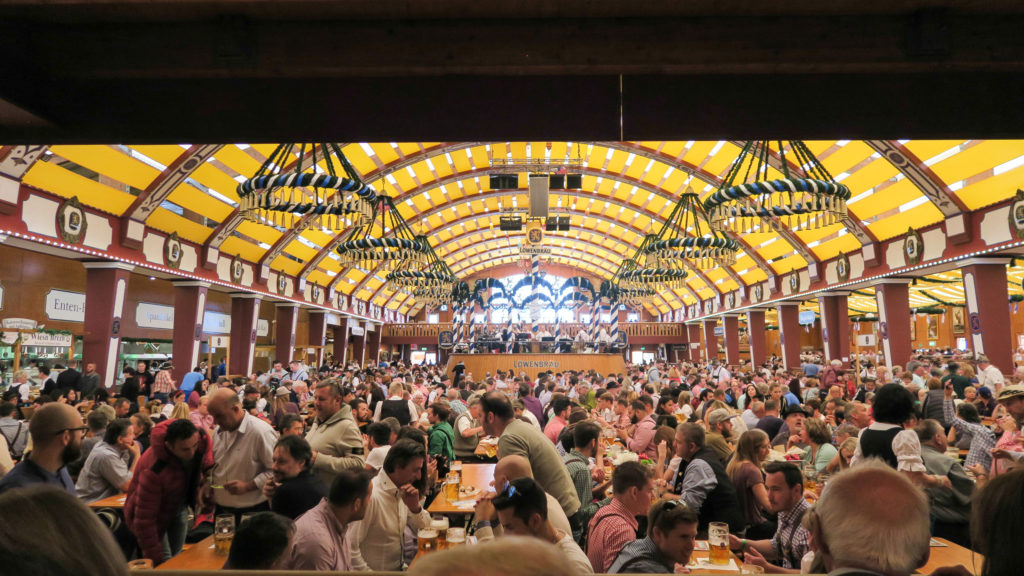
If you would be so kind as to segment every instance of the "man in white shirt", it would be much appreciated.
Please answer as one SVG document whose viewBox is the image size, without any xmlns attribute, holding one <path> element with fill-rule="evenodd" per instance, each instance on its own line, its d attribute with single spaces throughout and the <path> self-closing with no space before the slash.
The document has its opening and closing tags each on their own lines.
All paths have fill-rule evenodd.
<svg viewBox="0 0 1024 576">
<path fill-rule="evenodd" d="M 431 517 L 421 503 L 420 488 L 424 487 L 425 475 L 426 447 L 421 443 L 407 438 L 397 441 L 389 450 L 381 469 L 372 482 L 373 487 L 365 517 L 360 521 L 350 525 L 350 538 L 351 571 L 398 571 L 404 569 L 405 547 L 405 531 L 407 527 L 415 532 L 430 525 Z"/>
<path fill-rule="evenodd" d="M 717 360 L 712 361 L 712 367 L 710 372 L 711 378 L 717 382 L 729 382 L 731 378 L 731 374 L 728 369 Z"/>
<path fill-rule="evenodd" d="M 262 488 L 272 476 L 273 452 L 278 436 L 271 425 L 245 412 L 237 395 L 229 388 L 221 388 L 212 395 L 207 405 L 208 411 L 217 425 L 213 441 L 215 467 L 211 485 L 224 487 L 213 491 L 218 513 L 235 513 L 237 523 L 243 513 L 270 510 Z"/>
<path fill-rule="evenodd" d="M 1001 371 L 990 363 L 988 357 L 982 354 L 977 357 L 977 365 L 979 369 L 977 374 L 978 382 L 978 386 L 986 386 L 998 394 L 1005 382 L 1004 377 Z"/>
</svg>

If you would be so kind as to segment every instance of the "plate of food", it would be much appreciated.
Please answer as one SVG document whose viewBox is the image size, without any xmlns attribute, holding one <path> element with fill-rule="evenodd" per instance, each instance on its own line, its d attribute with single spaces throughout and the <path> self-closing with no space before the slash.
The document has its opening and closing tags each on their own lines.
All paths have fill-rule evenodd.
<svg viewBox="0 0 1024 576">
<path fill-rule="evenodd" d="M 481 494 L 481 489 L 477 487 L 473 486 L 460 486 L 459 491 L 459 500 L 464 500 L 474 498 Z"/>
</svg>

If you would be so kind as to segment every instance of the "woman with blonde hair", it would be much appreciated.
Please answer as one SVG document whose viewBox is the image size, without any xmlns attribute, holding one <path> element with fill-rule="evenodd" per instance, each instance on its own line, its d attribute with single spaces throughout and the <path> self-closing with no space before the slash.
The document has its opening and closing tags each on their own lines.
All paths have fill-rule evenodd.
<svg viewBox="0 0 1024 576">
<path fill-rule="evenodd" d="M 774 524 L 768 521 L 762 511 L 771 509 L 761 467 L 771 451 L 769 436 L 762 430 L 754 429 L 747 431 L 740 435 L 733 458 L 727 464 L 726 471 L 735 488 L 740 507 L 744 512 L 747 528 L 746 539 L 770 538 L 774 533 Z"/>
<path fill-rule="evenodd" d="M 188 405 L 184 402 L 177 402 L 174 406 L 168 419 L 171 420 L 176 420 L 183 419 L 190 420 L 190 411 Z"/>
</svg>

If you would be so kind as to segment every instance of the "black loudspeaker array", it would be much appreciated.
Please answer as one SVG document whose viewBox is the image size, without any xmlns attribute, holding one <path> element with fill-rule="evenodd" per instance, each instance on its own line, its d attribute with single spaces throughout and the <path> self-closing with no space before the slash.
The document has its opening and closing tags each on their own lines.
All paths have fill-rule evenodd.
<svg viewBox="0 0 1024 576">
<path fill-rule="evenodd" d="M 547 217 L 545 223 L 546 231 L 568 231 L 570 228 L 570 218 L 567 216 L 556 216 L 552 217 Z"/>
<path fill-rule="evenodd" d="M 518 189 L 518 174 L 493 174 L 489 176 L 489 182 L 491 190 L 505 190 Z"/>
<path fill-rule="evenodd" d="M 582 188 L 582 175 L 578 174 L 554 174 L 549 175 L 550 187 L 551 190 L 577 190 Z"/>
<path fill-rule="evenodd" d="M 523 227 L 523 221 L 521 217 L 507 216 L 501 216 L 499 220 L 499 229 L 502 231 L 521 231 Z"/>
</svg>

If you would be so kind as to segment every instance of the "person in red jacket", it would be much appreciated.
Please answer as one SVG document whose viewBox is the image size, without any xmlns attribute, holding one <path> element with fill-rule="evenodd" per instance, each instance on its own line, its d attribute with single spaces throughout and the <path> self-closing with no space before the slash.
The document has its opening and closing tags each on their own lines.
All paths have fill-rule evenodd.
<svg viewBox="0 0 1024 576">
<path fill-rule="evenodd" d="M 167 560 L 181 551 L 187 532 L 188 505 L 202 507 L 198 499 L 201 487 L 207 473 L 214 465 L 211 439 L 205 430 L 197 428 L 190 420 L 180 419 L 162 422 L 152 429 L 150 448 L 142 455 L 128 489 L 124 512 L 127 525 L 135 535 L 143 556 L 158 564 Z"/>
</svg>

